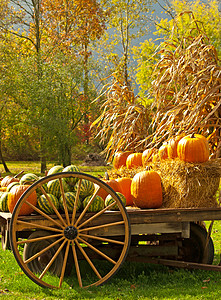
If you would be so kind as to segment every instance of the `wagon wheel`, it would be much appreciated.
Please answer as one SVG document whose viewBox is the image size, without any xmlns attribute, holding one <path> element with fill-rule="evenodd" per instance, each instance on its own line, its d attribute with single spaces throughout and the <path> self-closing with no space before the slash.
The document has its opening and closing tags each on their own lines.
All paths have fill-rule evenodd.
<svg viewBox="0 0 221 300">
<path fill-rule="evenodd" d="M 183 239 L 182 244 L 182 246 L 180 250 L 182 258 L 182 260 L 190 262 L 212 264 L 214 256 L 214 247 L 213 242 L 211 238 L 209 238 L 208 244 L 206 250 L 205 247 L 207 237 L 207 233 L 206 229 L 201 226 L 200 225 L 195 223 L 191 223 L 190 226 L 190 238 L 186 239 Z"/>
<path fill-rule="evenodd" d="M 85 287 L 102 284 L 112 277 L 119 269 L 125 259 L 129 249 L 130 243 L 130 226 L 127 212 L 118 195 L 107 184 L 95 177 L 90 175 L 78 172 L 62 172 L 44 177 L 33 184 L 25 191 L 14 208 L 10 224 L 10 241 L 12 250 L 15 257 L 22 270 L 32 281 L 41 286 L 52 288 L 61 287 L 64 280 L 72 285 L 77 283 L 81 287 Z M 89 209 L 97 197 L 97 194 L 101 191 L 111 195 L 115 202 L 97 212 L 89 212 Z M 31 195 L 40 193 L 44 195 L 53 209 L 53 214 L 48 215 L 40 205 L 33 206 L 29 201 Z M 56 206 L 46 192 L 46 185 L 53 180 L 59 181 L 60 207 L 56 209 Z M 89 197 L 89 201 L 85 207 L 78 210 L 79 203 L 82 203 L 82 191 L 84 191 L 85 183 L 91 186 L 91 194 Z M 33 213 L 29 216 L 18 215 L 23 205 L 27 205 L 33 209 Z M 71 208 L 66 195 L 67 186 L 75 196 Z M 73 264 L 73 269 L 70 277 L 65 277 L 65 271 Z M 23 237 L 20 232 L 33 230 L 28 239 Z M 119 209 L 114 212 L 110 210 L 117 205 Z"/>
</svg>

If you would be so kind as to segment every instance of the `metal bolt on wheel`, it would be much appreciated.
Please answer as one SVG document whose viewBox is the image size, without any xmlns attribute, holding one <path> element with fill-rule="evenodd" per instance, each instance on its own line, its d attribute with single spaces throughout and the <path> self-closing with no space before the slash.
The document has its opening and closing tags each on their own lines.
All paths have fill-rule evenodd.
<svg viewBox="0 0 221 300">
<path fill-rule="evenodd" d="M 119 269 L 126 257 L 130 246 L 130 226 L 127 212 L 119 197 L 107 184 L 95 177 L 90 175 L 78 172 L 62 172 L 44 177 L 33 184 L 26 190 L 16 205 L 12 214 L 10 225 L 10 242 L 13 253 L 19 265 L 26 275 L 34 282 L 42 287 L 57 288 L 61 287 L 64 280 L 70 281 L 70 285 L 76 282 L 81 287 L 85 287 L 102 284 L 112 277 Z M 115 202 L 97 212 L 90 212 L 89 208 L 101 188 L 111 195 Z M 40 193 L 46 197 L 54 211 L 53 214 L 48 215 L 39 206 L 34 206 L 28 202 L 28 197 L 34 192 Z M 61 200 L 59 209 L 54 205 L 47 193 L 45 187 L 48 182 L 54 180 L 59 180 L 59 191 Z M 82 209 L 78 211 L 78 206 L 81 196 L 81 190 L 85 181 L 92 184 L 96 187 L 87 205 Z M 65 193 L 66 183 L 68 180 L 73 186 L 75 183 L 75 197 L 72 209 L 67 204 Z M 34 213 L 29 216 L 22 216 L 18 214 L 24 204 L 32 207 Z M 116 203 L 118 207 L 118 211 L 111 211 L 111 208 Z M 70 272 L 70 267 L 74 267 L 69 278 L 64 275 Z"/>
</svg>

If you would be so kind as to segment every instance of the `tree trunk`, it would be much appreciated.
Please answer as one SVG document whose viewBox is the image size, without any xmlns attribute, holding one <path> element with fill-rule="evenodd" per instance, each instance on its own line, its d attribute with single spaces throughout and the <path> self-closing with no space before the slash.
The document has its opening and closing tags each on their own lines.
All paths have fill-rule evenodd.
<svg viewBox="0 0 221 300">
<path fill-rule="evenodd" d="M 71 165 L 71 149 L 69 145 L 67 144 L 62 144 L 60 148 L 61 162 L 64 168 L 65 167 L 69 165 Z"/>
<path fill-rule="evenodd" d="M 1 143 L 1 139 L 0 142 L 0 160 L 1 160 L 5 170 L 5 172 L 10 172 L 10 171 L 7 166 L 2 154 Z"/>
</svg>

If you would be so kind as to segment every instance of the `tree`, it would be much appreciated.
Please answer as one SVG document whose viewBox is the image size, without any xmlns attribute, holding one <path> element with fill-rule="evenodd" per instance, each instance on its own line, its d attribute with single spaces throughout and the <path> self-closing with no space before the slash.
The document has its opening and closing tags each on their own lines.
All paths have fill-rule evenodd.
<svg viewBox="0 0 221 300">
<path fill-rule="evenodd" d="M 88 65 L 88 53 L 83 48 L 83 60 L 79 49 L 80 45 L 87 45 L 88 41 L 99 37 L 102 28 L 99 29 L 99 16 L 96 20 L 98 6 L 96 1 L 56 1 L 55 4 L 46 0 L 9 0 L 7 3 L 8 12 L 0 22 L 0 27 L 3 33 L 14 37 L 15 43 L 20 46 L 15 48 L 17 59 L 14 60 L 14 65 L 9 68 L 6 76 L 8 84 L 13 88 L 7 90 L 8 95 L 17 103 L 26 109 L 26 113 L 29 118 L 29 122 L 38 130 L 38 136 L 40 145 L 41 171 L 43 173 L 46 166 L 46 157 L 48 149 L 50 149 L 56 144 L 59 158 L 65 165 L 69 163 L 71 154 L 70 145 L 73 140 L 73 131 L 79 122 L 88 112 L 89 106 L 80 105 L 79 101 L 87 97 L 81 98 L 81 90 L 83 89 L 84 95 L 89 88 L 87 71 Z M 82 21 L 77 14 L 83 9 Z M 81 24 L 83 20 L 87 20 L 87 24 Z M 87 30 L 93 25 L 94 26 L 92 31 Z M 56 23 L 56 28 L 49 26 Z M 15 79 L 12 76 L 12 70 L 13 70 Z M 45 10 L 50 7 L 51 9 Z"/>
<path fill-rule="evenodd" d="M 102 0 L 101 2 L 104 7 L 108 13 L 107 31 L 105 37 L 103 37 L 102 42 L 98 51 L 101 53 L 100 56 L 103 56 L 104 61 L 104 65 L 110 66 L 106 69 L 121 73 L 124 81 L 127 86 L 131 85 L 129 77 L 132 77 L 132 73 L 128 71 L 132 63 L 132 59 L 131 55 L 133 41 L 146 34 L 148 30 L 149 18 L 148 12 L 150 7 L 149 2 L 151 1 L 135 0 L 114 0 L 110 1 Z"/>
<path fill-rule="evenodd" d="M 100 39 L 104 32 L 105 28 L 105 20 L 106 16 L 98 1 L 94 0 L 88 0 L 84 1 L 78 0 L 73 1 L 63 0 L 52 1 L 48 0 L 44 0 L 43 5 L 43 10 L 47 16 L 46 25 L 46 33 L 50 38 L 54 44 L 58 43 L 63 50 L 68 52 L 73 51 L 82 58 L 83 68 L 83 90 L 84 94 L 83 103 L 85 109 L 84 119 L 86 126 L 89 121 L 89 109 L 91 100 L 89 72 L 89 59 L 91 55 L 90 46 L 91 43 Z"/>
</svg>

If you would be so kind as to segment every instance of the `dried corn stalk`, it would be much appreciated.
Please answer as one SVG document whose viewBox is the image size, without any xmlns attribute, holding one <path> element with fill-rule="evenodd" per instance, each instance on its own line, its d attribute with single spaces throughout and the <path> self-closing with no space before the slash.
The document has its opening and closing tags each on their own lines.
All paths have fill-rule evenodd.
<svg viewBox="0 0 221 300">
<path fill-rule="evenodd" d="M 196 37 L 189 36 L 173 43 L 163 43 L 160 51 L 161 59 L 158 63 L 155 70 L 156 78 L 153 82 L 153 95 L 155 99 L 152 108 L 156 112 L 153 119 L 151 126 L 154 133 L 143 141 L 147 144 L 159 144 L 173 135 L 183 132 L 187 133 L 197 132 L 205 135 L 210 143 L 211 153 L 215 154 L 218 150 L 221 140 L 221 70 L 218 59 L 216 50 L 207 37 L 201 33 Z M 196 29 L 200 32 L 196 22 Z"/>
<path fill-rule="evenodd" d="M 131 88 L 124 84 L 120 79 L 113 75 L 114 81 L 112 84 L 104 86 L 102 95 L 105 96 L 101 106 L 102 114 L 95 121 L 92 126 L 97 128 L 97 134 L 100 138 L 101 143 L 105 143 L 106 147 L 104 151 L 109 159 L 111 159 L 116 151 L 125 150 L 140 151 L 144 150 L 140 144 L 140 140 L 144 139 L 147 135 L 149 124 L 150 126 L 149 117 L 149 112 L 143 105 L 139 103 L 139 98 L 135 96 Z M 102 101 L 100 97 L 97 101 Z"/>
</svg>

